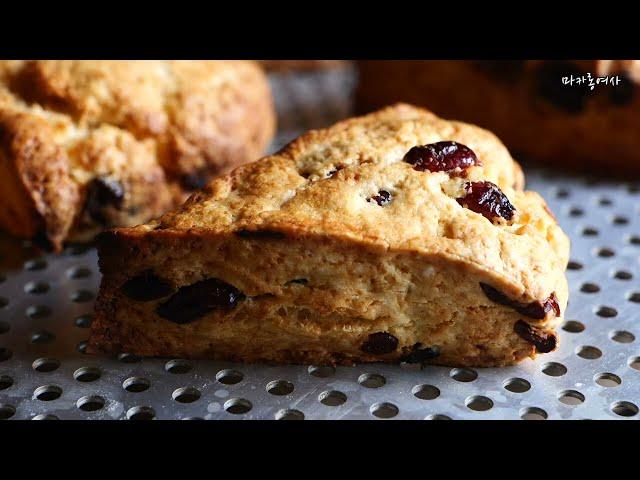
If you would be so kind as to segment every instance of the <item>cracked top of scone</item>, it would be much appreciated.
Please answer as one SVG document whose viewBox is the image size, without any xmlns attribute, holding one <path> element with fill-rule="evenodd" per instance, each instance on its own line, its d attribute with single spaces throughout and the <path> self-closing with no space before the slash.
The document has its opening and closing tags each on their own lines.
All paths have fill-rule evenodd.
<svg viewBox="0 0 640 480">
<path fill-rule="evenodd" d="M 144 236 L 201 235 L 236 235 L 242 238 L 268 238 L 274 231 L 293 239 L 308 236 L 321 236 L 385 252 L 413 253 L 425 256 L 429 262 L 456 262 L 492 280 L 492 284 L 510 297 L 528 301 L 545 299 L 556 290 L 562 303 L 566 303 L 566 282 L 564 272 L 568 257 L 568 240 L 538 194 L 523 191 L 523 176 L 520 168 L 499 140 L 489 132 L 471 125 L 440 119 L 428 111 L 403 104 L 398 104 L 366 116 L 343 121 L 325 130 L 311 131 L 289 144 L 276 154 L 238 168 L 231 173 L 212 182 L 203 190 L 195 194 L 180 208 L 147 225 L 118 231 L 118 235 Z"/>
</svg>

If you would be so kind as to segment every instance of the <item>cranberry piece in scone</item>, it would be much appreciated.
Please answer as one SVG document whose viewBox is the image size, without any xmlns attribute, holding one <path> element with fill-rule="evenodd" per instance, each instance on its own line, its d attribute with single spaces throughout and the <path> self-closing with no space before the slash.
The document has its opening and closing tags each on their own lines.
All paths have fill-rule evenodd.
<svg viewBox="0 0 640 480">
<path fill-rule="evenodd" d="M 156 310 L 158 315 L 170 321 L 180 324 L 189 323 L 215 310 L 232 310 L 245 298 L 244 294 L 232 285 L 226 283 L 218 279 L 207 279 L 181 288 L 170 298 L 166 302 L 159 304 Z"/>
<path fill-rule="evenodd" d="M 484 181 L 480 182 L 467 182 L 465 185 L 466 196 L 456 199 L 460 205 L 484 216 L 491 221 L 499 217 L 503 218 L 507 220 L 511 220 L 515 212 L 515 208 L 501 190 L 493 182 Z"/>
<path fill-rule="evenodd" d="M 412 165 L 416 171 L 442 172 L 451 172 L 457 170 L 462 171 L 470 167 L 479 163 L 476 154 L 468 147 L 462 144 L 452 141 L 443 141 L 421 146 L 416 146 L 410 149 L 405 155 L 403 161 Z"/>
<path fill-rule="evenodd" d="M 386 332 L 377 332 L 369 335 L 367 341 L 361 346 L 361 350 L 366 353 L 374 355 L 382 355 L 390 353 L 396 350 L 398 346 L 398 339 L 392 335 Z"/>
</svg>

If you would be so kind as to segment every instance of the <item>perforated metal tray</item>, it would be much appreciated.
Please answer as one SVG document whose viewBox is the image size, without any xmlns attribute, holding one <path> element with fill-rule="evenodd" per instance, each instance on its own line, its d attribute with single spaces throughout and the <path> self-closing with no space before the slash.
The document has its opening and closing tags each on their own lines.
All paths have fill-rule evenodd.
<svg viewBox="0 0 640 480">
<path fill-rule="evenodd" d="M 572 294 L 558 350 L 514 367 L 498 369 L 460 369 L 372 364 L 353 367 L 286 366 L 280 367 L 171 359 L 140 359 L 127 354 L 115 358 L 82 354 L 100 278 L 94 249 L 70 246 L 63 254 L 38 257 L 29 242 L 0 238 L 0 418 L 21 419 L 196 419 L 379 419 L 637 419 L 640 402 L 640 284 L 640 184 L 597 182 L 584 178 L 557 176 L 552 171 L 527 169 L 528 186 L 543 194 L 572 240 L 572 260 L 568 274 Z M 272 78 L 281 117 L 281 133 L 274 148 L 293 138 L 303 129 L 327 125 L 349 114 L 353 72 L 343 70 L 313 75 L 284 75 Z"/>
</svg>

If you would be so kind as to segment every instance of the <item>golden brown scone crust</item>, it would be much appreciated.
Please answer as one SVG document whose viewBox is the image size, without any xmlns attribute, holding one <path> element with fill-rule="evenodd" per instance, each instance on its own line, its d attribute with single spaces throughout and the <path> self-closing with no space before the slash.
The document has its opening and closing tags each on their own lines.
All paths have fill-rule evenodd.
<svg viewBox="0 0 640 480">
<path fill-rule="evenodd" d="M 563 313 L 568 295 L 564 273 L 570 244 L 538 194 L 523 191 L 523 173 L 497 138 L 489 132 L 467 124 L 443 120 L 425 110 L 400 104 L 366 116 L 343 121 L 328 129 L 308 132 L 271 157 L 239 168 L 209 184 L 204 190 L 193 195 L 183 206 L 146 225 L 103 233 L 99 251 L 103 276 L 90 343 L 91 351 L 127 351 L 143 355 L 221 358 L 248 361 L 338 363 L 402 360 L 419 345 L 439 351 L 435 363 L 486 366 L 511 364 L 536 353 L 535 346 L 514 331 L 519 320 L 550 336 L 561 317 L 552 313 L 535 320 L 488 299 L 479 285 L 484 282 L 518 303 L 542 302 L 554 294 Z M 191 322 L 179 325 L 158 314 L 156 308 L 181 288 L 213 277 L 240 290 L 244 297 L 233 310 L 214 310 Z M 454 139 L 472 149 L 482 164 L 468 168 L 464 176 L 417 171 L 402 159 L 411 147 Z M 467 181 L 493 181 L 518 209 L 512 221 L 491 221 L 456 202 Z M 150 273 L 170 286 L 171 291 L 152 301 L 137 301 L 124 294 L 123 284 L 145 272 Z M 383 332 L 397 339 L 397 348 L 377 355 L 363 347 L 371 335 Z M 367 201 L 381 189 L 391 192 L 393 200 L 386 206 Z"/>
<path fill-rule="evenodd" d="M 181 201 L 207 179 L 259 157 L 269 143 L 275 128 L 274 112 L 267 79 L 256 63 L 245 61 L 0 61 L 0 184 L 12 193 L 1 200 L 0 227 L 27 238 L 43 234 L 58 250 L 64 240 L 85 240 L 105 227 L 140 223 L 160 214 Z M 106 206 L 104 211 L 88 215 L 86 202 L 96 181 L 119 182 L 124 198 Z"/>
<path fill-rule="evenodd" d="M 358 61 L 359 79 L 356 104 L 359 111 L 365 113 L 393 102 L 404 101 L 426 106 L 439 115 L 461 119 L 491 130 L 501 138 L 510 150 L 553 165 L 565 166 L 578 170 L 588 170 L 607 175 L 640 174 L 640 129 L 636 118 L 640 109 L 640 60 L 524 61 Z M 620 75 L 626 83 L 621 86 L 599 85 L 589 92 L 587 86 L 561 85 L 562 77 L 571 74 L 577 77 L 580 72 L 584 75 L 589 72 L 594 80 L 599 76 Z"/>
</svg>

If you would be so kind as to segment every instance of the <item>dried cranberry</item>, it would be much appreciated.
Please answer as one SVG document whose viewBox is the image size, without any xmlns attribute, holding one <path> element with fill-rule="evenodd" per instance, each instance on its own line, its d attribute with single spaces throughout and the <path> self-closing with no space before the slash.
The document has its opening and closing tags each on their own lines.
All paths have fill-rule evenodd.
<svg viewBox="0 0 640 480">
<path fill-rule="evenodd" d="M 209 178 L 208 172 L 202 170 L 188 173 L 182 175 L 179 180 L 181 185 L 184 190 L 191 191 L 199 190 L 203 188 L 207 185 Z"/>
<path fill-rule="evenodd" d="M 412 351 L 401 358 L 401 362 L 412 363 L 422 363 L 429 360 L 436 358 L 440 355 L 440 350 L 437 346 L 431 347 L 423 347 L 421 343 L 417 343 L 412 347 Z"/>
<path fill-rule="evenodd" d="M 88 185 L 85 206 L 86 210 L 91 218 L 98 223 L 105 225 L 109 223 L 105 208 L 110 207 L 117 209 L 122 209 L 124 202 L 124 188 L 121 182 L 106 176 L 94 178 Z"/>
<path fill-rule="evenodd" d="M 382 355 L 390 353 L 396 350 L 398 346 L 398 339 L 392 335 L 386 332 L 378 332 L 369 335 L 367 341 L 361 346 L 361 350 L 366 353 L 374 355 Z"/>
<path fill-rule="evenodd" d="M 491 221 L 498 217 L 501 217 L 507 220 L 511 220 L 515 211 L 515 208 L 501 190 L 493 183 L 485 181 L 479 182 L 468 182 L 465 184 L 466 196 L 456 199 L 459 204 L 473 211 L 482 215 Z"/>
<path fill-rule="evenodd" d="M 168 300 L 157 307 L 156 311 L 158 315 L 175 323 L 182 324 L 189 323 L 201 317 L 214 310 L 230 310 L 236 307 L 245 297 L 243 293 L 233 286 L 218 279 L 207 279 L 181 288 Z"/>
<path fill-rule="evenodd" d="M 514 325 L 514 329 L 515 333 L 528 342 L 534 345 L 538 353 L 548 353 L 554 350 L 557 344 L 557 339 L 554 333 L 545 331 L 530 325 L 522 320 L 518 320 Z"/>
<path fill-rule="evenodd" d="M 492 301 L 499 304 L 507 306 L 512 308 L 521 314 L 531 318 L 541 320 L 545 318 L 548 312 L 553 310 L 557 318 L 561 313 L 556 294 L 553 292 L 547 299 L 542 302 L 536 301 L 529 303 L 520 303 L 510 299 L 500 291 L 487 284 L 480 282 L 480 286 L 487 297 Z"/>
<path fill-rule="evenodd" d="M 377 195 L 371 197 L 367 199 L 367 202 L 375 201 L 379 206 L 383 206 L 391 202 L 391 193 L 388 193 L 390 192 L 384 190 L 380 190 Z"/>
<path fill-rule="evenodd" d="M 416 146 L 410 149 L 405 155 L 403 161 L 412 165 L 416 171 L 445 172 L 449 172 L 458 169 L 463 170 L 474 165 L 478 164 L 478 160 L 474 152 L 468 147 L 462 144 L 452 141 L 444 141 L 420 146 Z"/>
<path fill-rule="evenodd" d="M 126 296 L 134 300 L 143 302 L 150 301 L 162 298 L 172 293 L 173 289 L 169 283 L 156 276 L 151 270 L 148 270 L 130 279 L 123 284 L 121 289 Z"/>
<path fill-rule="evenodd" d="M 623 74 L 624 75 L 619 75 L 620 79 L 620 84 L 612 86 L 609 92 L 609 98 L 612 104 L 619 106 L 623 106 L 631 103 L 635 95 L 636 85 L 628 76 Z"/>
<path fill-rule="evenodd" d="M 563 77 L 581 77 L 586 74 L 572 63 L 564 61 L 543 62 L 536 70 L 535 77 L 537 92 L 540 96 L 553 105 L 570 113 L 578 114 L 584 109 L 589 94 L 589 90 L 587 84 L 577 85 L 566 85 L 562 83 Z"/>
</svg>

